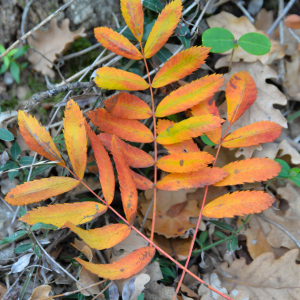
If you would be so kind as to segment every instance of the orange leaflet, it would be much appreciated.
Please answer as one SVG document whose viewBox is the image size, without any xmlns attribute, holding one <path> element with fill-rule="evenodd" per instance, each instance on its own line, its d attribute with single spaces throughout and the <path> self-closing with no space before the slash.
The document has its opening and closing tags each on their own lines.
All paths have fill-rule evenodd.
<svg viewBox="0 0 300 300">
<path fill-rule="evenodd" d="M 99 250 L 110 248 L 116 245 L 122 241 L 127 238 L 130 233 L 131 229 L 125 224 L 113 224 L 102 227 L 96 229 L 84 230 L 76 226 L 70 222 L 65 222 L 65 226 L 72 230 L 75 233 L 88 245 L 92 248 Z"/>
<path fill-rule="evenodd" d="M 151 181 L 145 177 L 131 170 L 130 169 L 132 177 L 134 182 L 135 182 L 136 188 L 142 190 L 148 190 L 152 189 L 154 185 L 152 181 Z"/>
<path fill-rule="evenodd" d="M 97 126 L 100 130 L 110 134 L 114 134 L 119 137 L 132 142 L 147 143 L 153 142 L 154 138 L 152 132 L 143 124 L 136 120 L 130 120 L 118 118 L 111 116 L 103 107 L 98 109 L 87 113 L 88 118 L 90 118 L 93 124 Z"/>
<path fill-rule="evenodd" d="M 109 67 L 101 67 L 96 72 L 97 75 L 94 80 L 97 86 L 104 89 L 115 90 L 129 90 L 133 91 L 142 90 L 149 88 L 149 84 L 140 76 L 133 73 Z"/>
<path fill-rule="evenodd" d="M 152 112 L 150 107 L 142 100 L 136 96 L 125 92 L 121 92 L 111 97 L 104 101 L 105 108 L 112 116 L 121 118 L 130 119 L 146 119 L 152 116 Z"/>
<path fill-rule="evenodd" d="M 6 196 L 5 199 L 9 204 L 18 206 L 25 205 L 32 203 L 38 202 L 49 198 L 69 191 L 77 186 L 80 182 L 76 179 L 65 177 L 52 177 L 33 181 L 27 182 L 12 189 L 10 191 Z"/>
<path fill-rule="evenodd" d="M 280 164 L 268 158 L 252 158 L 244 160 L 233 162 L 221 168 L 230 174 L 227 177 L 221 181 L 215 184 L 215 186 L 222 186 L 231 185 L 242 184 L 246 182 L 265 181 L 270 179 L 276 176 L 280 173 L 281 169 Z"/>
<path fill-rule="evenodd" d="M 156 187 L 161 190 L 170 191 L 176 191 L 180 189 L 198 188 L 213 184 L 221 180 L 229 174 L 220 168 L 212 168 L 206 167 L 198 171 L 189 173 L 176 173 L 170 174 L 166 176 L 161 180 L 157 183 Z"/>
<path fill-rule="evenodd" d="M 235 216 L 242 216 L 244 215 L 258 213 L 270 207 L 274 201 L 274 198 L 270 194 L 260 191 L 238 191 L 233 193 L 224 195 L 216 199 L 209 203 L 205 206 L 203 211 L 203 215 L 210 218 L 222 218 L 226 217 L 231 218 Z"/>
<path fill-rule="evenodd" d="M 128 144 L 116 137 L 116 140 L 126 162 L 129 166 L 136 168 L 144 168 L 149 167 L 154 165 L 154 158 L 144 151 L 139 149 L 139 148 L 132 146 Z M 99 133 L 98 137 L 101 141 L 108 151 L 111 151 L 111 147 L 112 135 L 103 133 Z"/>
<path fill-rule="evenodd" d="M 173 154 L 165 156 L 158 160 L 156 164 L 158 168 L 166 172 L 184 173 L 196 171 L 204 167 L 205 167 L 215 159 L 213 156 L 206 152 L 201 152 L 197 152 L 189 153 Z"/>
<path fill-rule="evenodd" d="M 114 197 L 115 187 L 115 179 L 113 167 L 109 156 L 107 152 L 101 142 L 96 135 L 91 129 L 85 120 L 84 124 L 93 149 L 94 150 L 94 154 L 99 171 L 99 177 L 104 197 L 109 206 L 112 202 Z"/>
<path fill-rule="evenodd" d="M 117 54 L 118 55 L 120 55 L 129 59 L 138 60 L 142 59 L 143 57 L 139 50 L 125 37 L 117 32 L 109 28 L 105 27 L 99 27 L 94 29 L 94 33 L 97 40 L 100 43 L 106 48 L 111 51 Z"/>
<path fill-rule="evenodd" d="M 162 132 L 157 136 L 157 142 L 164 145 L 167 144 L 172 144 L 181 142 L 201 135 L 204 133 L 211 131 L 216 128 L 220 126 L 225 121 L 218 117 L 210 115 L 205 115 L 198 117 L 192 117 L 175 124 L 171 127 L 168 128 Z"/>
<path fill-rule="evenodd" d="M 157 88 L 164 86 L 173 82 L 175 82 L 189 75 L 199 68 L 204 62 L 208 55 L 210 48 L 200 46 L 198 47 L 193 47 L 179 53 L 170 58 L 158 72 L 154 78 L 152 83 L 152 87 Z"/>
<path fill-rule="evenodd" d="M 172 92 L 161 101 L 158 106 L 156 110 L 155 117 L 162 117 L 184 111 L 196 105 L 200 102 L 205 100 L 209 97 L 213 96 L 217 92 L 221 86 L 224 80 L 221 74 L 213 74 L 201 78 L 183 86 L 176 90 Z"/>
<path fill-rule="evenodd" d="M 257 91 L 255 83 L 253 79 L 250 74 L 246 71 L 242 71 L 236 73 L 232 75 L 226 86 L 225 92 L 227 104 L 227 118 L 230 124 L 231 124 L 238 120 L 245 111 L 253 104 L 257 97 Z"/>
<path fill-rule="evenodd" d="M 82 266 L 91 272 L 103 278 L 111 280 L 115 280 L 128 278 L 142 270 L 152 259 L 155 253 L 155 248 L 151 247 L 142 247 L 129 254 L 115 262 L 108 264 L 94 264 L 83 260 L 79 258 L 75 258 Z"/>
<path fill-rule="evenodd" d="M 65 142 L 69 157 L 74 170 L 76 175 L 81 179 L 83 178 L 87 162 L 87 139 L 86 132 L 84 126 L 84 119 L 81 111 L 77 103 L 71 100 L 67 104 L 65 111 L 65 117 L 63 120 L 64 130 L 64 134 Z"/>
<path fill-rule="evenodd" d="M 209 98 L 201 102 L 195 106 L 191 108 L 192 115 L 194 116 L 198 116 L 210 114 L 217 116 L 219 116 L 219 112 L 212 97 L 209 97 Z M 222 135 L 222 129 L 223 128 L 219 127 L 209 132 L 204 133 L 207 135 L 207 136 L 213 143 L 218 144 L 220 143 Z"/>
<path fill-rule="evenodd" d="M 288 28 L 295 29 L 299 29 L 300 27 L 300 16 L 295 14 L 292 14 L 286 17 L 284 22 L 286 27 Z"/>
<path fill-rule="evenodd" d="M 141 42 L 143 36 L 143 32 L 144 28 L 143 29 L 144 21 L 144 16 L 142 4 L 140 0 L 121 0 L 121 9 L 123 17 L 130 30 L 137 40 Z"/>
<path fill-rule="evenodd" d="M 122 201 L 125 214 L 126 218 L 130 224 L 133 224 L 136 216 L 137 210 L 137 206 L 138 198 L 136 186 L 133 180 L 129 167 L 126 162 L 120 150 L 115 137 L 113 137 L 111 144 L 111 150 L 115 162 L 119 180 Z"/>
<path fill-rule="evenodd" d="M 27 212 L 20 220 L 30 225 L 33 225 L 40 222 L 54 225 L 60 228 L 67 222 L 71 222 L 76 225 L 82 224 L 88 222 L 102 214 L 106 212 L 107 206 L 95 202 L 87 201 L 89 202 L 73 203 L 57 204 L 44 207 L 39 207 L 31 211 Z"/>
<path fill-rule="evenodd" d="M 191 139 L 192 140 L 187 140 L 180 143 L 178 143 L 170 145 L 164 145 L 164 146 L 168 151 L 171 154 L 176 154 L 185 153 L 196 152 L 200 151 L 200 150 L 195 142 Z M 158 134 L 162 132 L 176 123 L 174 122 L 169 120 L 163 119 L 159 119 L 157 123 L 157 132 Z"/>
<path fill-rule="evenodd" d="M 261 143 L 271 142 L 280 136 L 282 129 L 280 125 L 274 122 L 266 121 L 261 121 L 256 123 L 250 124 L 238 129 L 227 136 L 222 144 L 223 147 L 228 148 L 235 148 L 252 146 L 257 145 Z"/>
<path fill-rule="evenodd" d="M 150 33 L 144 49 L 145 57 L 148 58 L 152 57 L 155 54 L 162 48 L 174 31 L 181 18 L 182 8 L 181 0 L 176 0 L 171 2 L 163 9 L 161 13 L 158 17 Z"/>
<path fill-rule="evenodd" d="M 39 154 L 47 158 L 52 161 L 59 161 L 59 165 L 65 167 L 65 164 L 48 131 L 38 122 L 36 118 L 29 115 L 26 112 L 19 110 L 18 115 L 18 121 L 20 132 L 26 143 L 30 148 Z"/>
</svg>

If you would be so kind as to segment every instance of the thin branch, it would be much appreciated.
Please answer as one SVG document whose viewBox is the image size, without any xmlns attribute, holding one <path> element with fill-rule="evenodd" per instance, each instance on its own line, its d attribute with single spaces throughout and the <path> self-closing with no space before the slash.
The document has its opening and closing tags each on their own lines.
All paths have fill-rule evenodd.
<svg viewBox="0 0 300 300">
<path fill-rule="evenodd" d="M 245 8 L 242 3 L 242 1 L 237 1 L 239 2 L 234 1 L 230 1 L 232 2 L 239 8 L 250 21 L 253 25 L 255 21 L 254 19 L 250 14 Z"/>
<path fill-rule="evenodd" d="M 21 33 L 24 37 L 25 33 L 27 18 L 27 15 L 30 7 L 33 2 L 37 0 L 28 0 L 23 12 L 22 16 L 21 27 Z"/>
</svg>

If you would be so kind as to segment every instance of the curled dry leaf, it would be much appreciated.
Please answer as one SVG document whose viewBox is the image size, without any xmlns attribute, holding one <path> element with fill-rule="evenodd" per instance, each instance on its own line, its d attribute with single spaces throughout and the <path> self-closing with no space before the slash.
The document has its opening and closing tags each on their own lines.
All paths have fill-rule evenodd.
<svg viewBox="0 0 300 300">
<path fill-rule="evenodd" d="M 32 64 L 34 69 L 39 72 L 43 74 L 53 78 L 56 74 L 50 69 L 54 66 L 48 61 L 55 62 L 57 57 L 60 53 L 65 53 L 71 43 L 80 37 L 86 36 L 84 32 L 84 28 L 71 32 L 69 28 L 69 19 L 64 19 L 61 24 L 60 29 L 57 25 L 57 21 L 54 17 L 50 22 L 50 28 L 48 32 L 42 31 L 34 31 L 35 39 L 29 35 L 28 40 L 28 44 L 34 48 L 38 52 L 32 51 L 28 51 L 28 59 Z M 47 60 L 40 54 L 42 54 L 49 60 Z"/>
<path fill-rule="evenodd" d="M 33 290 L 33 291 L 29 300 L 38 300 L 42 298 L 47 298 L 49 300 L 54 300 L 53 298 L 49 298 L 49 294 L 51 290 L 51 286 L 47 285 L 42 285 L 37 287 Z"/>
<path fill-rule="evenodd" d="M 250 32 L 256 32 L 266 36 L 268 35 L 264 32 L 256 29 L 249 19 L 245 15 L 239 18 L 227 12 L 223 11 L 220 13 L 207 18 L 207 22 L 210 27 L 221 27 L 229 30 L 234 36 L 237 40 L 243 35 Z M 246 62 L 254 62 L 259 61 L 264 64 L 271 64 L 275 60 L 283 58 L 285 54 L 285 49 L 278 41 L 271 39 L 271 48 L 270 52 L 264 55 L 257 56 L 249 54 L 240 47 L 237 48 L 234 52 L 232 59 L 233 62 L 239 62 L 242 58 Z M 230 54 L 232 50 L 230 50 L 221 54 L 227 55 L 225 59 L 230 62 L 231 56 Z"/>
</svg>

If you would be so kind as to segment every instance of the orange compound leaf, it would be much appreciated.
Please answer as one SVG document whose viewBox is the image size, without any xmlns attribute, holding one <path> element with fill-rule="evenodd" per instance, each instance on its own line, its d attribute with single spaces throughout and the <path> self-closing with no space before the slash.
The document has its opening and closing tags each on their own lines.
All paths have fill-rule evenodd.
<svg viewBox="0 0 300 300">
<path fill-rule="evenodd" d="M 130 169 L 132 177 L 136 185 L 136 188 L 142 190 L 148 190 L 152 189 L 154 185 L 152 181 L 151 181 L 145 177 L 131 170 Z"/>
<path fill-rule="evenodd" d="M 96 161 L 99 171 L 99 178 L 101 185 L 104 197 L 108 205 L 110 205 L 114 199 L 115 185 L 115 178 L 112 163 L 108 154 L 101 142 L 96 135 L 89 126 L 85 120 L 84 126 L 85 124 L 86 131 L 91 143 Z"/>
<path fill-rule="evenodd" d="M 23 111 L 19 110 L 18 115 L 18 121 L 20 132 L 26 143 L 32 150 L 52 161 L 59 161 L 59 166 L 65 167 L 65 164 L 48 131 L 38 122 L 36 118 L 30 115 Z"/>
<path fill-rule="evenodd" d="M 155 252 L 155 248 L 147 246 L 149 247 L 142 247 L 136 250 L 115 262 L 108 264 L 94 264 L 83 260 L 79 258 L 75 258 L 83 267 L 102 278 L 110 280 L 114 280 L 123 279 L 130 277 L 134 275 L 140 271 L 151 261 L 154 256 Z"/>
<path fill-rule="evenodd" d="M 158 160 L 156 164 L 158 168 L 166 172 L 183 173 L 192 172 L 197 171 L 202 168 L 205 167 L 215 159 L 213 156 L 206 152 L 201 152 L 197 152 L 189 153 L 173 154 L 165 156 Z"/>
<path fill-rule="evenodd" d="M 106 212 L 107 206 L 100 204 L 97 202 L 87 201 L 89 202 L 73 203 L 57 204 L 44 207 L 39 207 L 31 211 L 27 212 L 20 220 L 30 225 L 33 225 L 40 222 L 47 224 L 55 225 L 60 228 L 67 222 L 71 222 L 76 225 L 82 224 L 90 221 Z"/>
<path fill-rule="evenodd" d="M 133 91 L 142 90 L 149 88 L 149 84 L 141 77 L 139 75 L 118 69 L 109 67 L 101 67 L 96 72 L 97 75 L 94 80 L 97 86 L 103 89 L 116 90 L 129 90 Z"/>
<path fill-rule="evenodd" d="M 164 45 L 173 33 L 176 27 L 180 20 L 182 11 L 182 7 L 181 0 L 175 0 L 166 5 L 157 19 L 148 37 L 144 50 L 145 58 L 149 58 L 156 54 Z"/>
<path fill-rule="evenodd" d="M 199 116 L 204 115 L 211 114 L 215 116 L 219 116 L 219 112 L 212 97 L 209 97 L 209 98 L 201 102 L 195 106 L 191 108 L 192 115 L 195 116 Z M 223 128 L 219 127 L 209 132 L 205 133 L 210 140 L 214 143 L 219 145 L 222 137 L 222 129 Z"/>
<path fill-rule="evenodd" d="M 140 0 L 121 0 L 121 9 L 123 17 L 125 21 L 135 38 L 140 42 L 142 41 L 144 26 L 144 16 L 142 4 Z"/>
<path fill-rule="evenodd" d="M 136 96 L 125 92 L 121 92 L 116 95 L 111 97 L 104 101 L 105 108 L 112 116 L 120 118 L 131 119 L 146 119 L 152 116 L 152 112 L 150 107 L 142 100 Z"/>
<path fill-rule="evenodd" d="M 145 143 L 149 143 L 154 141 L 154 137 L 152 132 L 143 124 L 136 120 L 131 120 L 118 118 L 111 116 L 104 108 L 100 108 L 93 111 L 87 113 L 88 119 L 89 117 L 93 124 L 97 126 L 100 130 L 110 134 L 114 134 L 119 137 L 128 141 L 134 142 Z"/>
<path fill-rule="evenodd" d="M 204 62 L 208 55 L 210 48 L 200 46 L 198 47 L 193 47 L 179 53 L 170 58 L 158 72 L 154 78 L 152 84 L 152 88 L 157 88 L 165 86 L 173 82 L 175 82 L 191 74 L 201 66 Z"/>
<path fill-rule="evenodd" d="M 225 92 L 227 104 L 227 118 L 230 124 L 232 124 L 237 121 L 246 110 L 253 104 L 257 97 L 257 91 L 255 83 L 253 79 L 250 74 L 246 71 L 242 71 L 236 73 L 232 75 L 226 86 Z"/>
<path fill-rule="evenodd" d="M 80 182 L 76 179 L 65 177 L 51 177 L 32 181 L 19 185 L 11 190 L 5 197 L 5 201 L 12 205 L 18 205 L 16 206 L 26 205 L 32 203 L 38 202 L 49 198 L 69 191 L 77 186 Z"/>
<path fill-rule="evenodd" d="M 138 60 L 142 59 L 143 57 L 139 50 L 125 37 L 117 32 L 109 28 L 105 27 L 99 27 L 94 29 L 94 33 L 97 40 L 100 43 L 106 48 L 111 51 L 117 54 L 118 55 L 125 57 L 129 59 Z"/>
<path fill-rule="evenodd" d="M 83 178 L 87 162 L 87 139 L 86 132 L 84 126 L 84 119 L 81 111 L 77 103 L 71 100 L 67 104 L 65 111 L 65 117 L 63 120 L 64 130 L 64 134 L 65 142 L 67 150 L 71 163 L 76 175 L 81 179 Z"/>
<path fill-rule="evenodd" d="M 138 197 L 137 192 L 136 186 L 131 173 L 130 169 L 125 160 L 119 147 L 115 137 L 113 137 L 111 144 L 111 150 L 116 166 L 120 187 L 123 206 L 126 218 L 130 224 L 133 224 L 136 216 L 137 210 Z"/>
<path fill-rule="evenodd" d="M 212 74 L 196 80 L 189 84 L 187 84 L 172 92 L 161 101 L 158 106 L 156 110 L 155 117 L 162 117 L 184 111 L 194 106 L 212 96 L 218 91 L 222 84 L 224 80 L 221 74 Z"/>
<path fill-rule="evenodd" d="M 266 158 L 252 158 L 244 160 L 233 162 L 229 164 L 224 166 L 222 169 L 229 173 L 227 177 L 221 181 L 215 184 L 215 186 L 221 186 L 242 184 L 246 182 L 251 183 L 257 181 L 257 182 L 264 181 L 268 180 L 273 178 L 279 174 L 281 170 L 281 165 L 273 160 Z"/>
<path fill-rule="evenodd" d="M 227 136 L 222 144 L 223 147 L 228 148 L 232 148 L 247 147 L 261 144 L 262 143 L 272 142 L 281 135 L 282 128 L 280 125 L 274 122 L 266 121 L 261 121 L 256 123 L 250 124 L 238 129 Z"/>
<path fill-rule="evenodd" d="M 157 136 L 157 142 L 164 145 L 172 144 L 181 142 L 201 135 L 204 133 L 209 132 L 218 127 L 225 121 L 218 117 L 210 115 L 205 115 L 198 117 L 192 117 L 175 124 L 171 127 L 168 128 L 162 132 Z"/>
<path fill-rule="evenodd" d="M 175 173 L 167 175 L 161 180 L 157 183 L 156 187 L 161 190 L 170 191 L 176 191 L 182 189 L 198 188 L 213 184 L 221 180 L 229 174 L 220 168 L 212 168 L 206 167 L 198 171 L 189 173 Z"/>
<path fill-rule="evenodd" d="M 113 224 L 102 227 L 96 229 L 84 230 L 76 226 L 70 222 L 66 222 L 64 227 L 67 227 L 75 233 L 88 245 L 92 248 L 99 250 L 110 248 L 116 245 L 122 241 L 127 238 L 130 233 L 131 229 L 125 224 Z"/>
<path fill-rule="evenodd" d="M 203 215 L 210 218 L 222 218 L 226 217 L 231 218 L 235 216 L 241 216 L 250 214 L 259 213 L 264 210 L 270 207 L 275 200 L 270 194 L 260 191 L 238 191 L 233 193 L 224 195 L 216 199 L 209 203 L 205 206 L 203 211 Z"/>
<path fill-rule="evenodd" d="M 154 161 L 153 157 L 144 151 L 136 147 L 130 145 L 116 137 L 116 140 L 119 147 L 127 164 L 132 167 L 135 168 L 146 168 L 154 165 Z M 99 133 L 98 137 L 101 141 L 108 151 L 111 151 L 111 147 L 112 135 L 103 133 Z"/>
</svg>

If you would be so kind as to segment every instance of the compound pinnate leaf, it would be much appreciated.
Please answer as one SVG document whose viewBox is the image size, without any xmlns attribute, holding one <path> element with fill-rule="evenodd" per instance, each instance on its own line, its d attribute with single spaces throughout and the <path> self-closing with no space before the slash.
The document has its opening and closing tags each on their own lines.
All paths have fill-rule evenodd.
<svg viewBox="0 0 300 300">
<path fill-rule="evenodd" d="M 65 177 L 52 177 L 33 181 L 27 182 L 12 189 L 10 191 L 6 196 L 5 199 L 9 204 L 18 206 L 25 205 L 32 203 L 38 202 L 49 198 L 69 191 L 77 186 L 80 182 L 76 179 Z"/>
<path fill-rule="evenodd" d="M 204 62 L 207 57 L 209 52 L 209 48 L 204 47 L 200 46 L 201 47 L 193 47 L 179 53 L 170 58 L 158 72 L 154 78 L 152 83 L 152 87 L 157 88 L 164 86 L 170 83 L 175 82 L 191 74 L 201 66 Z"/>
<path fill-rule="evenodd" d="M 65 222 L 65 226 L 72 230 L 75 233 L 88 245 L 92 248 L 99 250 L 110 248 L 116 245 L 122 241 L 127 238 L 130 233 L 131 229 L 125 224 L 113 224 L 109 225 L 99 228 L 87 230 L 84 230 L 76 226 L 70 222 Z"/>
<path fill-rule="evenodd" d="M 251 32 L 245 34 L 240 37 L 238 41 L 238 45 L 244 50 L 249 53 L 255 55 L 263 55 L 269 53 L 271 48 L 271 41 L 265 35 L 255 32 Z"/>
<path fill-rule="evenodd" d="M 176 27 L 180 20 L 182 11 L 182 7 L 181 0 L 175 0 L 166 5 L 157 19 L 149 35 L 144 49 L 145 57 L 149 58 L 156 54 L 164 45 L 173 33 Z"/>
<path fill-rule="evenodd" d="M 21 134 L 25 141 L 28 146 L 33 150 L 39 154 L 47 158 L 52 161 L 59 161 L 58 164 L 64 167 L 65 164 L 48 131 L 38 122 L 36 118 L 29 115 L 26 112 L 19 110 L 18 115 L 18 122 Z"/>
<path fill-rule="evenodd" d="M 130 169 L 132 177 L 134 182 L 135 182 L 136 188 L 142 190 L 148 190 L 152 189 L 154 185 L 152 181 L 151 181 L 145 177 L 131 170 Z"/>
<path fill-rule="evenodd" d="M 212 168 L 206 167 L 198 171 L 189 173 L 176 173 L 170 174 L 166 176 L 161 180 L 157 183 L 156 187 L 161 190 L 170 191 L 176 191 L 180 189 L 198 188 L 213 184 L 220 181 L 228 175 L 227 172 L 219 168 Z"/>
<path fill-rule="evenodd" d="M 148 143 L 153 142 L 154 138 L 152 132 L 143 124 L 136 120 L 131 120 L 118 118 L 111 116 L 104 108 L 100 108 L 93 111 L 87 113 L 88 118 L 90 118 L 93 124 L 97 126 L 100 130 L 110 134 L 114 134 L 119 137 L 126 140 L 133 142 Z"/>
<path fill-rule="evenodd" d="M 222 218 L 226 217 L 231 218 L 235 216 L 242 216 L 244 215 L 258 213 L 270 207 L 275 200 L 270 194 L 260 191 L 238 191 L 233 193 L 224 195 L 216 199 L 209 203 L 205 206 L 203 211 L 203 215 L 210 218 Z"/>
<path fill-rule="evenodd" d="M 115 187 L 115 179 L 113 167 L 109 156 L 107 152 L 101 142 L 96 135 L 89 126 L 85 120 L 84 124 L 94 152 L 94 154 L 99 171 L 99 177 L 104 197 L 107 203 L 110 204 L 112 203 L 114 197 Z"/>
<path fill-rule="evenodd" d="M 231 77 L 227 84 L 225 91 L 226 98 L 227 104 L 227 118 L 230 124 L 231 124 L 238 120 L 245 111 L 253 104 L 257 97 L 257 91 L 255 83 L 253 79 L 250 74 L 246 71 L 241 71 L 231 76 Z"/>
<path fill-rule="evenodd" d="M 210 115 L 205 115 L 198 117 L 192 117 L 175 124 L 171 127 L 168 128 L 162 132 L 157 136 L 157 142 L 164 145 L 178 143 L 201 135 L 204 133 L 211 131 L 216 128 L 220 126 L 225 121 L 218 117 Z"/>
<path fill-rule="evenodd" d="M 87 201 L 89 202 L 57 204 L 44 207 L 39 207 L 31 211 L 27 212 L 20 220 L 30 225 L 33 225 L 40 222 L 48 224 L 54 225 L 60 228 L 67 222 L 71 222 L 76 225 L 82 224 L 88 222 L 102 214 L 106 212 L 107 206 L 100 204 L 97 202 Z"/>
<path fill-rule="evenodd" d="M 131 119 L 146 119 L 152 116 L 152 112 L 150 107 L 142 100 L 136 96 L 125 92 L 121 92 L 111 97 L 104 101 L 105 108 L 112 116 L 120 118 Z"/>
<path fill-rule="evenodd" d="M 250 124 L 238 129 L 227 136 L 222 144 L 223 147 L 228 148 L 232 148 L 247 147 L 261 144 L 262 143 L 272 142 L 281 135 L 282 128 L 280 125 L 274 122 L 266 121 L 261 121 L 256 123 Z"/>
<path fill-rule="evenodd" d="M 165 156 L 158 160 L 156 164 L 158 168 L 166 172 L 183 173 L 191 172 L 196 171 L 204 167 L 205 167 L 215 159 L 213 156 L 206 152 L 201 152 L 197 151 L 199 152 L 185 153 L 177 154 L 173 154 Z"/>
<path fill-rule="evenodd" d="M 221 181 L 215 184 L 215 186 L 221 186 L 242 184 L 246 182 L 251 183 L 257 181 L 265 181 L 273 178 L 279 174 L 281 170 L 280 164 L 268 158 L 252 158 L 244 160 L 233 162 L 221 168 L 230 174 L 227 177 Z"/>
<path fill-rule="evenodd" d="M 141 270 L 151 261 L 154 256 L 155 252 L 155 248 L 147 246 L 149 247 L 142 247 L 136 250 L 122 258 L 117 261 L 110 264 L 94 264 L 83 260 L 79 258 L 75 258 L 80 264 L 88 270 L 93 273 L 103 278 L 111 280 L 115 280 L 128 278 L 137 273 Z"/>
<path fill-rule="evenodd" d="M 146 168 L 154 165 L 154 161 L 153 157 L 144 151 L 136 147 L 130 145 L 120 139 L 116 137 L 116 140 L 125 160 L 128 165 L 134 168 Z M 111 147 L 112 135 L 103 133 L 99 133 L 98 137 L 101 141 L 108 151 L 111 151 Z"/>
<path fill-rule="evenodd" d="M 101 67 L 96 72 L 97 75 L 94 80 L 97 86 L 103 89 L 116 90 L 129 90 L 133 91 L 142 90 L 149 88 L 149 85 L 143 78 L 136 74 L 110 67 Z"/>
<path fill-rule="evenodd" d="M 215 27 L 209 29 L 204 32 L 202 36 L 202 40 L 203 46 L 210 47 L 210 52 L 214 53 L 218 53 L 225 52 L 231 49 L 236 45 L 234 36 L 233 35 L 230 31 L 224 28 L 219 27 Z"/>
<path fill-rule="evenodd" d="M 136 186 L 131 173 L 130 169 L 123 156 L 115 137 L 113 137 L 111 144 L 111 150 L 116 166 L 120 187 L 123 206 L 126 218 L 130 224 L 133 224 L 136 216 L 137 210 L 137 206 L 138 198 Z"/>
<path fill-rule="evenodd" d="M 215 104 L 215 102 L 212 97 L 209 97 L 209 98 L 201 102 L 195 106 L 191 108 L 191 112 L 193 116 L 200 116 L 210 114 L 214 115 L 219 117 L 219 113 L 218 109 Z M 222 129 L 223 128 L 219 127 L 209 132 L 204 133 L 206 134 L 206 135 L 209 139 L 211 141 L 215 144 L 219 144 L 221 140 L 222 136 Z"/>
<path fill-rule="evenodd" d="M 222 85 L 224 79 L 221 74 L 212 74 L 196 80 L 191 83 L 187 84 L 172 92 L 160 102 L 156 110 L 155 115 L 157 117 L 162 117 L 184 111 L 196 105 L 200 102 L 205 100 L 209 97 L 213 96 L 219 89 Z"/>
<path fill-rule="evenodd" d="M 167 145 L 163 145 L 168 151 L 171 154 L 176 154 L 185 153 L 196 152 L 200 151 L 200 150 L 195 142 L 191 139 L 192 140 L 187 140 L 179 143 Z M 165 119 L 159 119 L 157 123 L 157 132 L 158 134 L 162 132 L 175 124 L 175 122 Z"/>
<path fill-rule="evenodd" d="M 141 42 L 143 37 L 144 23 L 144 16 L 142 4 L 140 0 L 121 0 L 121 9 L 123 17 L 126 23 L 134 36 L 137 40 Z"/>
<path fill-rule="evenodd" d="M 69 157 L 74 170 L 77 176 L 81 179 L 83 178 L 86 166 L 87 160 L 87 139 L 86 132 L 84 126 L 84 119 L 81 111 L 77 103 L 71 100 L 67 104 L 65 111 L 65 117 L 63 120 L 64 130 L 64 134 L 65 142 Z"/>
<path fill-rule="evenodd" d="M 129 59 L 138 60 L 142 59 L 143 57 L 139 50 L 125 37 L 117 32 L 112 30 L 112 29 L 105 27 L 99 27 L 94 29 L 94 33 L 97 40 L 100 43 L 106 48 L 111 51 L 117 54 L 118 55 L 120 55 Z"/>
</svg>

